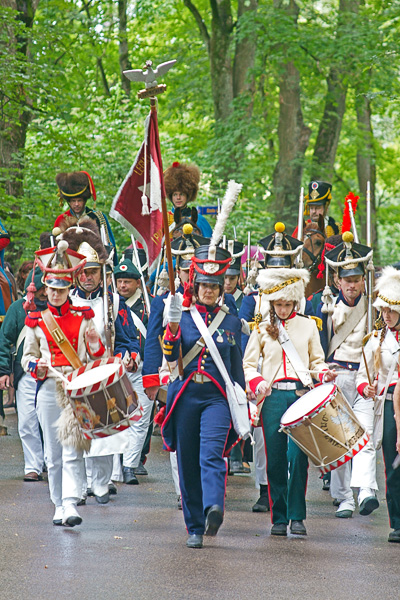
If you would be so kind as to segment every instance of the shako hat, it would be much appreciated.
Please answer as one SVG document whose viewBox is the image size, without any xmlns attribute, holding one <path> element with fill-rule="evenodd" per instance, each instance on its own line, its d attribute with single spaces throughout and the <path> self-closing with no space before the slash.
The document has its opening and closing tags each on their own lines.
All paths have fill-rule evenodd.
<svg viewBox="0 0 400 600">
<path fill-rule="evenodd" d="M 331 198 L 332 184 L 322 181 L 314 181 L 309 182 L 308 189 L 308 194 L 305 196 L 306 206 L 310 204 L 314 206 L 319 206 L 327 204 L 329 205 Z"/>
<path fill-rule="evenodd" d="M 46 286 L 54 288 L 70 288 L 74 283 L 74 277 L 85 267 L 86 259 L 85 254 L 76 252 L 68 247 L 68 243 L 64 240 L 60 240 L 55 247 L 39 250 L 35 252 L 36 257 L 36 261 L 43 274 L 43 282 Z"/>
<path fill-rule="evenodd" d="M 194 268 L 194 283 L 214 283 L 223 286 L 224 282 L 224 276 L 226 271 L 229 267 L 232 258 L 228 250 L 222 247 L 218 246 L 200 245 L 195 251 L 192 261 Z"/>
<path fill-rule="evenodd" d="M 164 183 L 167 197 L 172 201 L 172 194 L 175 192 L 180 192 L 186 194 L 188 203 L 194 201 L 197 195 L 200 178 L 200 172 L 197 166 L 193 165 L 176 162 L 174 162 L 171 167 L 167 168 L 164 174 Z"/>
<path fill-rule="evenodd" d="M 377 281 L 375 289 L 377 293 L 377 297 L 373 305 L 379 310 L 386 307 L 400 314 L 400 272 L 394 266 L 388 266 L 383 269 L 380 277 Z"/>
<path fill-rule="evenodd" d="M 171 251 L 174 256 L 176 256 L 176 268 L 186 270 L 190 268 L 191 264 L 191 260 L 195 253 L 195 249 L 203 245 L 207 245 L 209 243 L 209 239 L 193 233 L 193 227 L 190 223 L 186 223 L 182 229 L 182 235 L 171 242 Z"/>
<path fill-rule="evenodd" d="M 354 242 L 354 237 L 352 232 L 348 231 L 342 234 L 343 242 L 339 244 L 334 248 L 325 254 L 325 260 L 327 264 L 336 271 L 339 278 L 343 278 L 360 275 L 364 276 L 365 272 L 365 265 L 372 257 L 373 251 L 370 247 L 360 244 Z"/>
<path fill-rule="evenodd" d="M 225 274 L 226 275 L 239 276 L 241 272 L 241 258 L 245 251 L 243 242 L 235 240 L 228 240 L 227 247 L 228 250 L 231 255 L 232 259 L 230 264 Z"/>
<path fill-rule="evenodd" d="M 258 243 L 262 246 L 261 251 L 265 256 L 265 268 L 290 268 L 294 265 L 294 260 L 301 250 L 304 243 L 285 233 L 285 225 L 279 221 L 275 225 L 275 232 L 272 234 L 260 240 Z"/>
<path fill-rule="evenodd" d="M 141 276 L 138 270 L 131 260 L 125 259 L 120 262 L 118 266 L 115 267 L 114 271 L 114 275 L 115 279 L 133 279 L 137 280 L 141 278 Z"/>
</svg>

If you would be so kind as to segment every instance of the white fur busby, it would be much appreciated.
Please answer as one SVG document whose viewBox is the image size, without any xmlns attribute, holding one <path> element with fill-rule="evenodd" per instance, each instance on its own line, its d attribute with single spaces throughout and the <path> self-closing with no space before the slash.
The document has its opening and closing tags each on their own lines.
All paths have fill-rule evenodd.
<svg viewBox="0 0 400 600">
<path fill-rule="evenodd" d="M 257 282 L 259 286 L 260 306 L 259 312 L 265 317 L 269 311 L 271 301 L 279 300 L 292 301 L 299 304 L 304 297 L 305 292 L 305 288 L 310 279 L 310 274 L 306 269 L 286 268 L 269 268 L 260 270 L 257 278 Z"/>
<path fill-rule="evenodd" d="M 383 269 L 381 277 L 378 280 L 375 289 L 378 293 L 377 297 L 374 303 L 374 308 L 381 309 L 385 307 L 389 308 L 394 311 L 400 313 L 400 271 L 391 266 L 388 266 Z"/>
</svg>

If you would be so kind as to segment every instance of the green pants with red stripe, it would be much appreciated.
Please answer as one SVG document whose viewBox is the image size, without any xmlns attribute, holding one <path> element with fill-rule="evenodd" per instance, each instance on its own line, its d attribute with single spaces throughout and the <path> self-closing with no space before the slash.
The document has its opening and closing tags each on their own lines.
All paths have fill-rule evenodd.
<svg viewBox="0 0 400 600">
<path fill-rule="evenodd" d="M 304 520 L 306 516 L 306 504 L 305 500 L 308 471 L 308 458 L 298 446 L 283 432 L 279 432 L 281 417 L 290 406 L 299 399 L 295 391 L 284 391 L 272 389 L 271 395 L 265 399 L 261 413 L 267 459 L 267 474 L 270 498 L 272 523 L 276 524 L 281 523 L 288 524 L 290 520 Z"/>
</svg>

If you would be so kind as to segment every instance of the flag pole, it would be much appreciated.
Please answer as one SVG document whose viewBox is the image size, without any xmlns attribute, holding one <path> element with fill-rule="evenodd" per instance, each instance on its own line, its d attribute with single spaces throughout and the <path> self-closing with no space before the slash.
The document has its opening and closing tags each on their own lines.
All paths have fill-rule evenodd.
<svg viewBox="0 0 400 600">
<path fill-rule="evenodd" d="M 172 257 L 171 244 L 169 232 L 168 214 L 165 195 L 162 192 L 161 197 L 162 211 L 163 223 L 165 242 L 165 249 L 167 260 L 170 289 L 171 295 L 175 295 L 175 286 L 173 264 Z M 150 106 L 152 111 L 156 111 L 156 97 L 150 97 Z"/>
</svg>

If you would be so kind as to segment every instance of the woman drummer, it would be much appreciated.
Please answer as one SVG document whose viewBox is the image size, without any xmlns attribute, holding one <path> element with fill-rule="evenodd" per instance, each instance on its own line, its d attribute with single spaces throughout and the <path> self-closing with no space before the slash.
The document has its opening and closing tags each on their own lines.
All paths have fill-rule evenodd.
<svg viewBox="0 0 400 600">
<path fill-rule="evenodd" d="M 30 312 L 26 319 L 27 330 L 21 366 L 37 380 L 37 411 L 44 438 L 44 451 L 47 462 L 50 496 L 55 508 L 53 525 L 77 526 L 83 521 L 75 508 L 81 496 L 84 473 L 83 453 L 68 445 L 62 446 L 59 440 L 59 420 L 62 412 L 65 426 L 65 433 L 76 446 L 83 443 L 77 422 L 68 407 L 62 411 L 60 407 L 65 405 L 65 398 L 57 376 L 57 370 L 61 375 L 73 371 L 72 363 L 86 363 L 90 359 L 100 358 L 106 351 L 94 326 L 92 319 L 94 315 L 92 309 L 84 307 L 75 308 L 71 305 L 68 295 L 75 273 L 85 265 L 85 257 L 68 249 L 68 243 L 62 240 L 56 248 L 36 251 L 36 259 L 44 273 L 43 281 L 47 289 L 48 309 L 41 312 Z"/>
<path fill-rule="evenodd" d="M 388 542 L 400 542 L 400 468 L 393 468 L 393 462 L 396 456 L 396 442 L 398 453 L 400 449 L 400 438 L 396 431 L 396 422 L 394 418 L 394 390 L 399 378 L 399 364 L 400 298 L 400 272 L 394 268 L 389 266 L 383 269 L 381 277 L 377 281 L 376 289 L 378 293 L 374 306 L 380 311 L 384 326 L 379 330 L 375 329 L 364 348 L 365 361 L 361 361 L 356 381 L 358 394 L 371 400 L 372 408 L 375 404 L 375 413 L 374 422 L 371 426 L 375 447 L 379 448 L 381 441 L 385 465 L 386 487 L 386 495 L 391 531 L 388 538 Z M 376 410 L 382 400 L 384 402 L 383 411 Z M 396 419 L 400 431 L 400 415 L 396 413 Z M 376 501 L 376 497 L 371 497 L 371 502 Z M 381 413 L 381 418 L 377 419 L 377 414 Z"/>
<path fill-rule="evenodd" d="M 259 287 L 259 312 L 255 319 L 256 325 L 250 337 L 243 360 L 246 383 L 259 400 L 265 397 L 261 411 L 261 420 L 265 441 L 267 460 L 267 474 L 272 524 L 271 535 L 286 536 L 288 522 L 292 534 L 306 535 L 306 529 L 303 522 L 306 517 L 306 505 L 305 500 L 308 463 L 307 457 L 294 442 L 279 430 L 282 415 L 297 400 L 306 386 L 312 384 L 309 370 L 315 379 L 326 382 L 333 380 L 337 376 L 324 362 L 324 355 L 319 339 L 318 329 L 315 320 L 296 312 L 303 297 L 309 274 L 305 269 L 278 268 L 260 270 L 257 280 Z M 278 339 L 282 337 L 282 330 L 288 335 L 295 349 L 295 354 L 284 351 Z M 259 369 L 260 356 L 262 361 Z"/>
<path fill-rule="evenodd" d="M 225 248 L 201 246 L 195 250 L 190 273 L 189 285 L 185 292 L 183 313 L 178 296 L 173 297 L 167 316 L 168 323 L 163 340 L 163 352 L 168 362 L 177 361 L 181 350 L 184 364 L 186 355 L 197 347 L 201 349 L 183 369 L 180 375 L 169 385 L 165 419 L 161 430 L 166 448 L 177 453 L 183 512 L 188 534 L 187 547 L 202 548 L 204 535 L 215 536 L 223 520 L 227 466 L 224 456 L 228 454 L 236 437 L 231 425 L 231 416 L 226 398 L 225 383 L 206 346 L 195 344 L 202 338 L 189 309 L 194 305 L 207 327 L 216 329 L 212 336 L 230 377 L 244 388 L 244 380 L 241 350 L 241 322 L 222 305 L 224 274 L 231 261 L 231 256 Z"/>
</svg>

